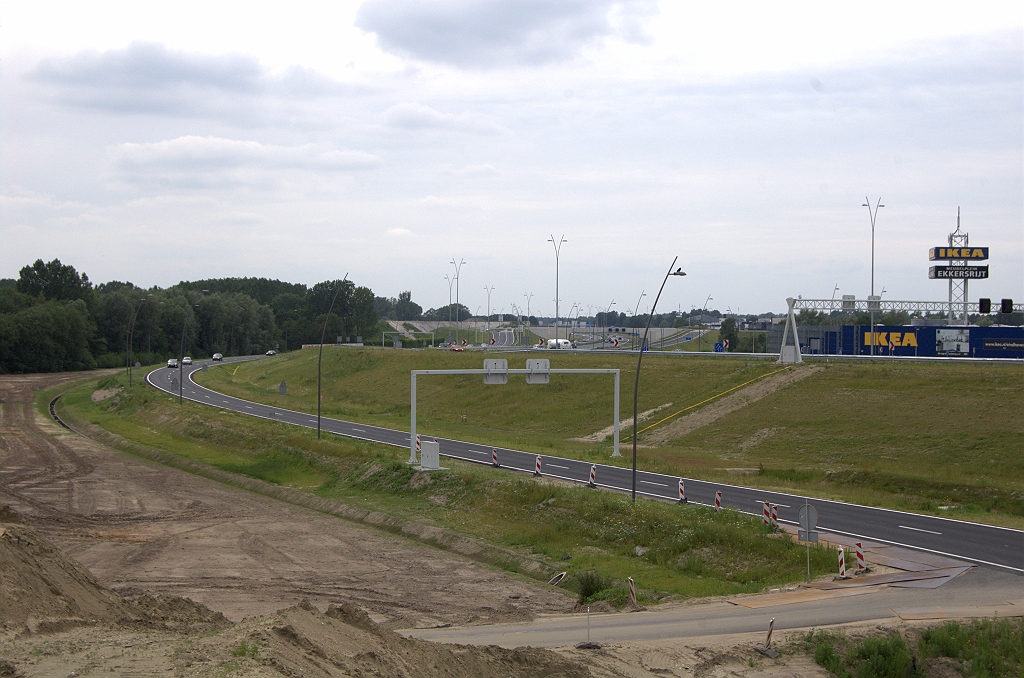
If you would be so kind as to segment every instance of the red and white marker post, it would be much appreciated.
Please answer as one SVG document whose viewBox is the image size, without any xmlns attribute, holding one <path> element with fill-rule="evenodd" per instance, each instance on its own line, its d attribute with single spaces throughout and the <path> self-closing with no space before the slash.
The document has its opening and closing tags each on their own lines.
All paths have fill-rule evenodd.
<svg viewBox="0 0 1024 678">
<path fill-rule="evenodd" d="M 763 501 L 763 524 L 767 526 L 770 525 L 771 518 L 770 509 L 770 501 Z"/>
<path fill-rule="evenodd" d="M 588 486 L 592 488 L 596 488 L 596 464 L 593 464 L 590 471 L 590 478 Z"/>
<path fill-rule="evenodd" d="M 492 466 L 496 468 L 500 467 L 498 460 L 498 456 L 497 453 L 496 448 L 492 448 Z"/>
<path fill-rule="evenodd" d="M 679 502 L 683 504 L 687 504 L 687 499 L 685 493 L 684 481 L 681 477 L 678 484 L 679 498 Z"/>
<path fill-rule="evenodd" d="M 637 606 L 635 587 L 632 577 L 628 577 L 629 592 L 630 602 L 633 607 Z"/>
<path fill-rule="evenodd" d="M 845 554 L 844 550 L 841 546 L 838 548 L 838 552 L 839 574 L 840 578 L 846 578 Z"/>
<path fill-rule="evenodd" d="M 421 438 L 419 434 L 416 435 L 415 446 L 416 452 L 418 455 L 421 451 Z"/>
<path fill-rule="evenodd" d="M 721 510 L 722 504 L 722 491 L 716 491 L 715 500 L 715 511 L 717 512 Z"/>
<path fill-rule="evenodd" d="M 778 504 L 771 504 L 771 527 L 775 530 L 777 530 L 779 526 L 778 523 Z"/>
<path fill-rule="evenodd" d="M 856 572 L 861 573 L 867 569 L 863 550 L 862 543 L 858 541 L 859 542 L 855 542 L 855 547 L 857 562 L 857 567 Z"/>
<path fill-rule="evenodd" d="M 772 634 L 775 618 L 773 617 L 770 621 L 769 628 L 765 644 L 765 649 L 769 648 L 770 646 Z"/>
<path fill-rule="evenodd" d="M 536 458 L 535 468 L 534 475 L 538 477 L 541 476 L 541 470 L 542 466 L 541 457 L 538 455 Z"/>
</svg>

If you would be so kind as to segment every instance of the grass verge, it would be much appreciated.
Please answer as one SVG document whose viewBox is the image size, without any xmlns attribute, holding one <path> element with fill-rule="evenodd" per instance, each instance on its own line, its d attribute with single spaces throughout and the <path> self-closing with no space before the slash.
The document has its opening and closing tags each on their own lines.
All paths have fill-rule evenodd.
<svg viewBox="0 0 1024 678">
<path fill-rule="evenodd" d="M 641 435 L 641 465 L 652 471 L 1024 529 L 1024 458 L 1018 446 L 1024 431 L 1024 369 L 1019 365 L 947 363 L 816 363 L 817 373 L 656 445 Z M 483 386 L 478 377 L 435 377 L 418 380 L 418 430 L 434 435 L 612 464 L 610 440 L 583 443 L 576 439 L 610 425 L 611 397 L 610 379 L 576 377 L 553 380 L 550 386 L 526 386 L 513 377 L 506 386 Z M 437 351 L 362 351 L 338 348 L 324 353 L 324 408 L 333 416 L 408 431 L 409 370 L 481 366 L 482 352 L 453 354 Z M 771 360 L 659 355 L 655 352 L 645 359 L 639 411 L 662 408 L 650 422 L 778 368 Z M 215 368 L 200 378 L 210 388 L 248 399 L 305 412 L 315 411 L 316 354 L 296 352 L 283 357 Z M 558 354 L 556 367 L 609 367 L 622 369 L 621 419 L 625 424 L 632 412 L 631 385 L 636 356 Z M 525 366 L 525 357 L 509 356 L 511 368 Z M 288 396 L 276 393 L 281 380 L 288 382 Z M 689 415 L 665 422 L 670 427 Z"/>
<path fill-rule="evenodd" d="M 940 666 L 947 670 L 941 675 L 955 674 L 988 678 L 1016 677 L 1024 675 L 1024 618 L 1008 619 L 977 619 L 967 623 L 951 621 L 939 626 L 925 629 L 906 638 L 898 633 L 853 640 L 841 632 L 811 631 L 804 638 L 804 649 L 813 655 L 816 663 L 838 678 L 924 678 L 938 672 Z"/>
<path fill-rule="evenodd" d="M 634 504 L 622 495 L 502 472 L 464 463 L 452 463 L 449 471 L 418 473 L 403 462 L 406 451 L 332 436 L 317 441 L 313 431 L 189 403 L 179 406 L 171 398 L 143 385 L 127 388 L 122 374 L 76 387 L 62 397 L 62 409 L 70 416 L 124 438 L 181 458 L 318 498 L 468 535 L 546 564 L 533 575 L 567 569 L 567 585 L 580 595 L 581 573 L 596 572 L 602 585 L 581 595 L 582 601 L 607 600 L 613 604 L 625 603 L 625 578 L 631 575 L 642 592 L 641 600 L 653 601 L 670 594 L 688 597 L 756 592 L 805 577 L 804 547 L 767 530 L 758 520 L 740 513 L 642 500 Z M 834 567 L 835 554 L 827 548 L 813 548 L 811 565 L 816 574 L 828 573 Z M 511 558 L 494 564 L 512 571 L 522 571 L 518 560 Z M 96 403 L 89 396 L 99 388 L 115 394 Z"/>
</svg>

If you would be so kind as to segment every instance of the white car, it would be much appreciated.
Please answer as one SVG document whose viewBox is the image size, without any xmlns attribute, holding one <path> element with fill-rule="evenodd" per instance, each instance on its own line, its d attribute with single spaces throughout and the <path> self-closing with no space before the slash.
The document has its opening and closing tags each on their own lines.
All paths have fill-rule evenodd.
<svg viewBox="0 0 1024 678">
<path fill-rule="evenodd" d="M 192 360 L 190 356 L 184 356 L 181 362 L 182 362 L 183 367 L 185 365 L 192 365 Z"/>
<path fill-rule="evenodd" d="M 172 369 L 176 369 L 178 367 L 178 363 L 177 359 L 172 358 L 167 361 L 167 367 Z"/>
</svg>

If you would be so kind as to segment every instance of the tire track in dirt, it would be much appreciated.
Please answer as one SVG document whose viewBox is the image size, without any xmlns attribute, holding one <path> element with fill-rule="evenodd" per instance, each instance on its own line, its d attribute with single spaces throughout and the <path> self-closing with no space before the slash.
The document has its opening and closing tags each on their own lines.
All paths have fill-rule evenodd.
<svg viewBox="0 0 1024 678">
<path fill-rule="evenodd" d="M 84 375 L 61 375 L 0 375 L 3 429 L 0 438 L 0 505 L 9 504 L 63 551 L 90 569 L 102 583 L 122 593 L 163 593 L 191 598 L 234 619 L 270 613 L 306 598 L 320 606 L 348 601 L 362 606 L 379 621 L 405 627 L 522 620 L 572 609 L 574 601 L 560 590 L 536 584 L 458 554 L 412 540 L 423 536 L 395 532 L 387 521 L 369 524 L 350 522 L 348 514 L 329 515 L 318 506 L 290 503 L 161 463 L 159 459 L 131 455 L 64 429 L 33 408 L 34 391 Z M 487 544 L 459 536 L 484 552 Z M 421 526 L 424 530 L 440 539 L 441 531 Z M 302 500 L 321 501 L 302 492 Z M 350 511 L 369 513 L 355 506 Z"/>
</svg>

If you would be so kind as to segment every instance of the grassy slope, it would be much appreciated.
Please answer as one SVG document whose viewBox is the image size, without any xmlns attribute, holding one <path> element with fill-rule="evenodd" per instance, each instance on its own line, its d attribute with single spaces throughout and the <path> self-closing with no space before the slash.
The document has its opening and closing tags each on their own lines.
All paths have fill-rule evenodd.
<svg viewBox="0 0 1024 678">
<path fill-rule="evenodd" d="M 744 477 L 744 483 L 774 487 L 787 487 L 863 502 L 1024 527 L 1024 454 L 1020 445 L 1024 435 L 1024 370 L 1020 366 L 873 362 L 869 363 L 829 363 L 821 372 L 673 442 L 653 455 L 666 468 L 682 468 L 678 460 L 693 455 L 705 455 L 750 467 L 765 466 L 761 473 Z M 771 435 L 758 444 L 746 447 L 758 433 Z"/>
<path fill-rule="evenodd" d="M 612 377 L 604 375 L 553 375 L 549 386 L 526 385 L 523 375 L 510 376 L 507 386 L 483 386 L 481 376 L 419 376 L 417 384 L 418 432 L 539 452 L 555 452 L 606 460 L 613 446 L 610 437 L 605 443 L 580 443 L 569 440 L 607 428 L 612 422 L 613 394 Z M 485 356 L 509 358 L 509 368 L 525 368 L 526 355 L 476 352 L 365 350 L 333 348 L 325 350 L 322 369 L 322 414 L 407 430 L 409 426 L 410 371 L 414 369 L 481 369 Z M 216 390 L 257 401 L 312 413 L 316 411 L 316 351 L 309 350 L 243 364 L 222 366 L 197 376 L 197 381 Z M 645 355 L 640 400 L 641 411 L 669 403 L 682 407 L 777 368 L 768 360 L 695 361 L 654 354 Z M 553 368 L 617 368 L 621 370 L 620 418 L 624 421 L 632 415 L 632 391 L 636 362 L 635 355 L 551 354 Z M 288 393 L 281 397 L 277 389 L 281 381 L 287 381 Z"/>
<path fill-rule="evenodd" d="M 623 579 L 631 575 L 645 591 L 697 596 L 758 591 L 770 586 L 802 579 L 805 567 L 803 546 L 768 533 L 756 519 L 729 511 L 717 515 L 711 510 L 642 500 L 633 506 L 623 495 L 564 486 L 467 464 L 453 463 L 451 471 L 417 475 L 403 462 L 405 451 L 334 437 L 317 440 L 313 431 L 188 403 L 179 408 L 171 398 L 140 385 L 96 404 L 89 397 L 97 386 L 125 385 L 123 376 L 83 385 L 64 395 L 63 406 L 76 416 L 123 436 L 216 467 L 421 522 L 432 523 L 546 557 L 575 573 L 595 568 L 618 583 L 597 596 L 624 602 Z M 811 551 L 816 574 L 834 569 L 834 552 L 824 548 Z M 635 545 L 651 548 L 641 559 L 632 554 Z"/>
<path fill-rule="evenodd" d="M 1024 458 L 1020 443 L 1024 429 L 1024 367 L 1013 365 L 872 362 L 824 364 L 825 370 L 679 439 L 641 451 L 643 468 L 676 474 L 1019 527 L 1024 527 Z M 597 377 L 553 378 L 549 387 L 527 386 L 514 376 L 506 386 L 484 387 L 478 377 L 431 377 L 418 380 L 418 429 L 425 433 L 609 462 L 610 443 L 578 443 L 568 440 L 609 425 L 611 405 L 610 379 Z M 323 373 L 325 414 L 408 430 L 409 370 L 481 366 L 484 354 L 434 351 L 362 351 L 334 349 L 325 353 Z M 640 410 L 671 402 L 664 415 L 777 368 L 767 360 L 698 358 L 649 354 L 645 356 Z M 297 352 L 271 360 L 214 369 L 200 379 L 210 387 L 250 399 L 310 412 L 315 411 L 316 353 Z M 631 415 L 634 355 L 553 355 L 554 367 L 617 367 L 622 370 L 621 415 L 624 421 Z M 510 367 L 524 367 L 526 355 L 511 355 Z M 727 469 L 761 468 L 760 472 L 736 476 Z M 282 379 L 288 381 L 289 395 L 282 397 L 275 390 Z M 764 440 L 751 446 L 756 433 Z"/>
</svg>

